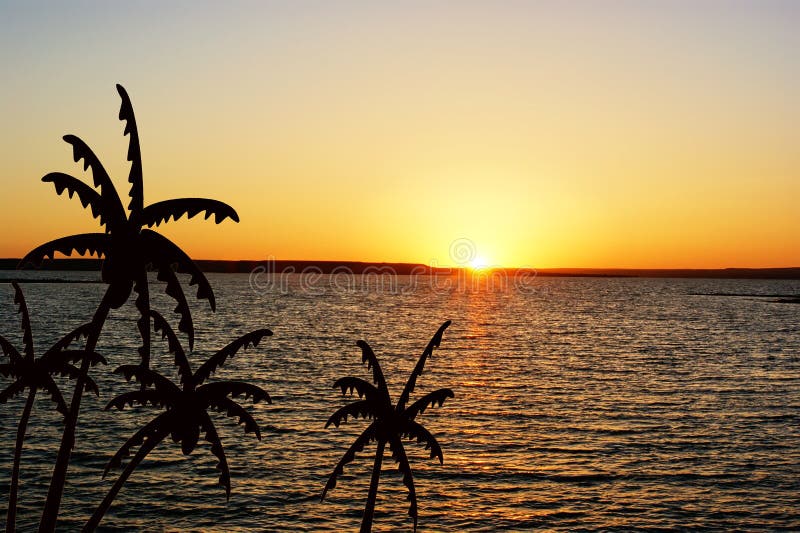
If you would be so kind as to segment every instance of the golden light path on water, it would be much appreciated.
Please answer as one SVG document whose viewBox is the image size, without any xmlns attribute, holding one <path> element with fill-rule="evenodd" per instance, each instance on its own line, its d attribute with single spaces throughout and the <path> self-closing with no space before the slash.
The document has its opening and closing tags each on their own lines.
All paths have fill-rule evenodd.
<svg viewBox="0 0 800 533">
<path fill-rule="evenodd" d="M 419 531 L 631 530 L 639 528 L 798 529 L 800 377 L 800 318 L 794 305 L 776 303 L 774 298 L 709 296 L 713 293 L 783 294 L 800 292 L 798 281 L 663 280 L 586 278 L 541 278 L 487 292 L 464 280 L 398 277 L 395 285 L 361 285 L 364 280 L 323 277 L 310 287 L 297 276 L 253 286 L 247 275 L 210 275 L 219 306 L 216 313 L 191 301 L 197 332 L 194 366 L 235 337 L 259 327 L 270 327 L 276 335 L 233 359 L 214 377 L 248 380 L 268 390 L 275 403 L 250 407 L 264 435 L 260 442 L 227 417 L 214 416 L 233 472 L 230 502 L 217 484 L 216 462 L 204 443 L 188 458 L 168 438 L 140 465 L 102 524 L 110 530 L 333 531 L 358 529 L 375 448 L 367 448 L 347 469 L 323 504 L 318 500 L 331 469 L 367 422 L 352 419 L 338 429 L 322 427 L 330 414 L 347 401 L 331 385 L 341 375 L 369 377 L 354 341 L 365 338 L 378 355 L 395 399 L 428 339 L 445 318 L 453 321 L 412 396 L 450 386 L 457 397 L 440 408 L 428 410 L 418 419 L 440 440 L 445 464 L 430 459 L 422 446 L 407 443 L 419 501 Z M 67 531 L 80 526 L 116 477 L 100 475 L 107 460 L 135 430 L 159 412 L 153 408 L 108 412 L 100 410 L 112 396 L 135 388 L 110 370 L 131 359 L 138 345 L 132 305 L 112 314 L 98 348 L 110 364 L 93 372 L 103 392 L 99 400 L 87 396 L 65 500 L 62 526 Z M 37 346 L 43 347 L 90 316 L 104 289 L 100 284 L 25 284 Z M 22 529 L 35 529 L 60 426 L 47 400 L 37 402 L 24 455 L 19 521 Z M 392 460 L 387 455 L 382 473 L 375 522 L 375 531 L 411 530 L 406 492 Z M 0 491 L 6 491 L 15 425 L 23 404 L 17 399 L 0 407 Z M 10 285 L 0 285 L 0 331 L 19 347 L 21 340 Z M 163 342 L 155 340 L 154 363 L 164 374 L 176 378 Z M 154 289 L 154 305 L 171 320 L 172 303 Z M 53 277 L 53 273 L 21 273 L 25 276 Z"/>
</svg>

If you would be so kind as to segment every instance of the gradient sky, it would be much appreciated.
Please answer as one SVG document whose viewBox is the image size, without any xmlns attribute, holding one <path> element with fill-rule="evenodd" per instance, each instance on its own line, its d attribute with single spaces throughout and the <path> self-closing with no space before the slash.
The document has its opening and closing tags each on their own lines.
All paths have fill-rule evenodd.
<svg viewBox="0 0 800 533">
<path fill-rule="evenodd" d="M 77 201 L 59 197 L 40 177 L 55 170 L 90 179 L 72 159 L 62 134 L 75 133 L 93 148 L 126 195 L 126 146 L 114 83 L 122 83 L 131 95 L 142 141 L 146 204 L 172 197 L 205 196 L 227 201 L 239 211 L 241 224 L 180 221 L 163 230 L 195 258 L 368 260 L 451 264 L 450 242 L 467 237 L 489 264 L 542 267 L 759 267 L 800 265 L 800 2 L 597 1 L 579 2 L 271 2 L 0 2 L 0 180 L 0 257 L 18 257 L 43 241 L 97 227 Z"/>
</svg>

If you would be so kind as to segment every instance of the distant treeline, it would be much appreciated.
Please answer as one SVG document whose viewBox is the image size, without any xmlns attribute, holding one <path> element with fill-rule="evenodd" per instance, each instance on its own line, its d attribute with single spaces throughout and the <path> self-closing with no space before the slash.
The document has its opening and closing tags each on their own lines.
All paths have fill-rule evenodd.
<svg viewBox="0 0 800 533">
<path fill-rule="evenodd" d="M 456 272 L 458 270 L 411 263 L 378 263 L 347 261 L 276 260 L 270 261 L 242 260 L 238 261 L 216 260 L 196 260 L 195 262 L 202 271 L 221 273 L 249 273 L 257 269 L 266 270 L 276 273 L 301 272 L 311 270 L 327 274 L 340 272 L 407 275 L 444 274 Z M 737 268 L 715 269 L 577 269 L 564 268 L 556 269 L 505 269 L 510 274 L 523 271 L 542 276 L 597 277 L 697 278 L 736 279 L 800 279 L 800 267 L 788 268 Z M 51 271 L 99 271 L 101 260 L 95 259 L 56 259 L 46 261 L 39 269 Z M 19 259 L 0 259 L 0 270 L 12 270 L 18 268 Z M 30 264 L 25 268 L 33 268 Z"/>
</svg>

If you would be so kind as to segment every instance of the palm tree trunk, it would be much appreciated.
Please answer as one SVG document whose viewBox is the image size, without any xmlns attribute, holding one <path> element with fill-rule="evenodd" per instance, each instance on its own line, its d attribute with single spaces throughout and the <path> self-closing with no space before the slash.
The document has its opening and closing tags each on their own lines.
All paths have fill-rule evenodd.
<svg viewBox="0 0 800 533">
<path fill-rule="evenodd" d="M 36 393 L 36 388 L 31 388 L 19 422 L 10 483 L 8 509 L 6 523 L 6 533 L 13 533 L 15 530 L 15 525 L 20 464 L 21 460 L 21 455 L 28 423 L 33 406 Z"/>
<path fill-rule="evenodd" d="M 166 436 L 167 432 L 160 432 L 150 438 L 147 438 L 142 444 L 136 454 L 131 460 L 120 475 L 92 516 L 84 526 L 82 531 L 89 532 L 96 530 L 112 503 L 118 493 L 131 474 L 146 456 L 162 439 Z"/>
<path fill-rule="evenodd" d="M 39 526 L 39 532 L 54 533 L 62 497 L 70 458 L 75 442 L 75 434 L 82 395 L 90 365 L 89 359 L 84 357 L 76 383 L 69 410 L 65 420 L 65 425 L 44 508 Z M 87 339 L 85 347 L 85 351 L 94 351 L 104 324 L 110 310 L 110 306 L 108 302 L 111 288 L 110 284 L 92 319 L 92 331 Z"/>
<path fill-rule="evenodd" d="M 378 487 L 381 470 L 383 455 L 386 441 L 378 440 L 376 453 L 368 495 L 360 530 L 361 533 L 370 533 L 371 531 L 377 494 Z"/>
</svg>

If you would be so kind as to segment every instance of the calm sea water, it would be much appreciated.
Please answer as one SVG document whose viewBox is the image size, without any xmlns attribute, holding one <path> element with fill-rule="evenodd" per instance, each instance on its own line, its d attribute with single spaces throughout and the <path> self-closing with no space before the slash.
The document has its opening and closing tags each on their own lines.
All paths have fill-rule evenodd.
<svg viewBox="0 0 800 533">
<path fill-rule="evenodd" d="M 773 298 L 711 296 L 707 293 L 800 293 L 798 281 L 553 278 L 536 279 L 526 290 L 470 290 L 469 285 L 433 286 L 424 279 L 400 278 L 401 293 L 321 278 L 312 291 L 296 276 L 283 287 L 252 286 L 247 275 L 209 275 L 219 303 L 215 314 L 203 303 L 192 303 L 198 335 L 192 360 L 195 366 L 236 336 L 266 326 L 276 335 L 231 360 L 216 377 L 249 380 L 269 391 L 275 403 L 248 407 L 262 427 L 263 440 L 246 435 L 233 419 L 215 415 L 232 470 L 232 498 L 217 485 L 216 462 L 204 443 L 188 458 L 167 438 L 132 476 L 102 525 L 111 530 L 205 529 L 209 530 L 302 531 L 357 530 L 366 494 L 374 448 L 366 448 L 322 504 L 319 495 L 334 465 L 366 423 L 357 419 L 337 429 L 323 429 L 327 417 L 346 401 L 331 384 L 343 375 L 368 376 L 354 341 L 366 339 L 380 357 L 394 399 L 430 337 L 445 318 L 454 321 L 418 383 L 416 395 L 441 387 L 452 387 L 457 398 L 440 409 L 426 411 L 419 420 L 437 437 L 444 450 L 444 465 L 429 459 L 427 451 L 411 442 L 407 446 L 419 493 L 419 531 L 646 530 L 677 528 L 731 530 L 800 529 L 800 306 L 775 302 Z M 137 339 L 132 305 L 112 314 L 97 348 L 110 362 L 92 373 L 101 386 L 101 399 L 86 396 L 62 514 L 64 531 L 80 527 L 117 475 L 101 480 L 104 463 L 137 428 L 160 412 L 153 407 L 110 412 L 101 410 L 110 397 L 135 388 L 110 370 L 135 358 Z M 38 351 L 43 351 L 56 338 L 89 318 L 104 291 L 101 284 L 25 284 Z M 61 428 L 45 398 L 36 404 L 24 455 L 19 524 L 28 531 L 36 526 Z M 410 531 L 405 489 L 393 463 L 387 456 L 382 475 L 374 530 Z M 0 494 L 5 501 L 16 422 L 24 403 L 19 399 L 0 407 Z M 0 332 L 20 347 L 21 341 L 10 284 L 0 284 Z M 156 341 L 155 365 L 175 377 L 163 343 Z M 173 305 L 159 293 L 154 306 L 171 319 Z M 40 277 L 93 278 L 93 274 L 31 273 Z"/>
</svg>

